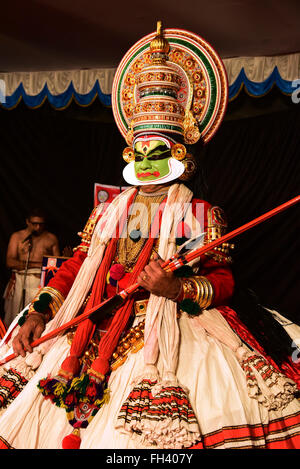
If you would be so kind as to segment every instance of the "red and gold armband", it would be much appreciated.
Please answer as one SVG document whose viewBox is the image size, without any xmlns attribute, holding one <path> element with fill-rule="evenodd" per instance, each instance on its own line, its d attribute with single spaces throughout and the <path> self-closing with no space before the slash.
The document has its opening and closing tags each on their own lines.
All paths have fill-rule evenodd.
<svg viewBox="0 0 300 469">
<path fill-rule="evenodd" d="M 24 312 L 18 321 L 19 326 L 22 326 L 26 320 L 29 315 L 33 314 L 41 314 L 44 319 L 45 323 L 54 318 L 58 311 L 62 305 L 65 299 L 61 293 L 53 288 L 46 286 L 39 290 L 39 291 L 29 306 Z"/>
<path fill-rule="evenodd" d="M 74 252 L 78 250 L 79 250 L 86 253 L 88 250 L 90 246 L 92 236 L 94 232 L 95 227 L 101 215 L 101 212 L 99 215 L 99 211 L 97 206 L 96 208 L 94 208 L 86 224 L 83 231 L 78 233 L 78 234 L 81 238 L 81 242 L 78 246 L 73 249 Z"/>
<path fill-rule="evenodd" d="M 224 212 L 220 207 L 215 206 L 211 207 L 207 210 L 207 219 L 206 234 L 204 244 L 208 244 L 213 241 L 221 237 L 226 233 L 228 224 Z M 224 243 L 219 246 L 214 248 L 210 251 L 204 254 L 207 256 L 218 262 L 225 262 L 229 264 L 232 263 L 232 259 L 230 255 L 230 249 L 234 248 L 234 244 Z"/>
<path fill-rule="evenodd" d="M 40 290 L 34 299 L 29 307 L 28 314 L 39 313 L 45 314 L 50 316 L 49 319 L 53 319 L 61 307 L 65 299 L 61 293 L 57 290 L 51 287 L 47 286 Z"/>
</svg>

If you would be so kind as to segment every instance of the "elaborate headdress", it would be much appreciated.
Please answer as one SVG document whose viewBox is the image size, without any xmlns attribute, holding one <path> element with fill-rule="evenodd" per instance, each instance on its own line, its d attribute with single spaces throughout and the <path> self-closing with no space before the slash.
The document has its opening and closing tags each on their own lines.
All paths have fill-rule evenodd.
<svg viewBox="0 0 300 469">
<path fill-rule="evenodd" d="M 186 150 L 184 144 L 194 144 L 201 140 L 205 144 L 214 136 L 222 121 L 226 109 L 228 94 L 227 76 L 223 63 L 213 48 L 204 39 L 193 33 L 179 29 L 167 29 L 162 32 L 161 22 L 157 23 L 157 31 L 140 39 L 124 56 L 115 74 L 112 92 L 112 109 L 117 126 L 129 146 L 124 150 L 123 157 L 128 164 L 124 171 L 124 177 L 130 184 L 134 183 L 133 171 L 134 159 L 134 146 L 140 138 L 168 139 L 171 155 L 170 168 L 169 181 L 178 177 L 184 180 L 188 178 L 195 164 L 192 156 Z M 165 177 L 164 179 L 157 182 L 167 182 Z M 154 183 L 146 180 L 145 184 Z"/>
</svg>

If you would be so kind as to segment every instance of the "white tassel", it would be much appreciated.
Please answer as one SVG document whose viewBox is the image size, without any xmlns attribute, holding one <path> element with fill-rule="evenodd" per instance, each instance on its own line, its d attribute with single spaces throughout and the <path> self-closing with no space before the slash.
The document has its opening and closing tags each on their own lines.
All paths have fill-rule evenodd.
<svg viewBox="0 0 300 469">
<path fill-rule="evenodd" d="M 236 355 L 246 375 L 248 393 L 250 397 L 255 399 L 266 408 L 270 410 L 275 410 L 284 409 L 289 403 L 295 399 L 295 394 L 298 389 L 296 383 L 275 369 L 263 356 L 249 351 L 243 347 L 239 347 L 236 351 Z"/>
</svg>

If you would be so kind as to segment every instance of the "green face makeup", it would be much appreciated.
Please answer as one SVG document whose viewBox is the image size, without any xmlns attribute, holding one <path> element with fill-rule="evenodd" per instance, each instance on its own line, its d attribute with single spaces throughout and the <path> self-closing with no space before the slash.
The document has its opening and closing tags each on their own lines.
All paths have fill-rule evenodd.
<svg viewBox="0 0 300 469">
<path fill-rule="evenodd" d="M 170 172 L 169 161 L 171 154 L 170 150 L 165 143 L 159 140 L 152 140 L 148 142 L 144 142 L 138 141 L 135 145 L 134 149 L 135 161 L 134 165 L 136 178 L 142 182 L 150 181 L 154 181 L 169 175 Z"/>
</svg>

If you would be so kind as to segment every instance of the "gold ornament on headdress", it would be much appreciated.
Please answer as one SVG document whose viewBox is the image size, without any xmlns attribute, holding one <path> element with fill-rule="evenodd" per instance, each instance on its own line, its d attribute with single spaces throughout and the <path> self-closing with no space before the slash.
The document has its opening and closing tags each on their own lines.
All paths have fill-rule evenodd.
<svg viewBox="0 0 300 469">
<path fill-rule="evenodd" d="M 163 37 L 162 28 L 162 23 L 161 21 L 157 21 L 157 33 L 155 37 L 151 42 L 150 45 L 150 51 L 152 55 L 151 57 L 152 61 L 152 64 L 159 64 L 164 63 L 167 57 L 167 55 L 170 49 L 169 42 Z"/>
<path fill-rule="evenodd" d="M 180 144 L 174 144 L 171 149 L 171 153 L 172 157 L 180 161 L 184 159 L 186 156 L 186 149 L 184 145 Z"/>
<path fill-rule="evenodd" d="M 132 147 L 126 147 L 123 151 L 123 155 L 122 153 L 123 158 L 126 163 L 130 163 L 130 162 L 134 161 L 135 157 L 134 156 L 134 151 Z"/>
<path fill-rule="evenodd" d="M 132 118 L 126 137 L 126 143 L 130 146 L 132 145 L 133 141 L 133 124 L 134 122 Z"/>
<path fill-rule="evenodd" d="M 188 144 L 194 144 L 198 142 L 200 138 L 201 134 L 196 120 L 193 115 L 191 111 L 190 110 L 186 112 L 186 114 L 183 125 L 184 127 L 184 142 Z"/>
<path fill-rule="evenodd" d="M 190 77 L 188 77 L 189 79 L 191 91 L 186 107 L 185 116 L 183 124 L 184 132 L 184 142 L 188 144 L 193 144 L 197 143 L 200 138 L 201 135 L 198 124 L 191 110 L 193 99 L 193 84 Z"/>
<path fill-rule="evenodd" d="M 147 131 L 154 132 L 164 132 L 182 135 L 184 131 L 183 124 L 185 114 L 185 110 L 177 96 L 182 85 L 181 80 L 181 76 L 178 70 L 169 60 L 168 54 L 170 50 L 170 46 L 168 41 L 163 34 L 161 20 L 157 24 L 157 31 L 155 36 L 149 44 L 149 59 L 140 67 L 136 67 L 137 71 L 135 77 L 136 94 L 137 98 L 132 110 L 126 140 L 131 146 L 132 138 Z"/>
<path fill-rule="evenodd" d="M 193 93 L 193 85 L 191 77 L 187 76 L 190 84 L 189 89 L 189 97 L 185 107 L 183 107 L 181 101 L 178 97 L 178 93 L 182 85 L 182 77 L 178 69 L 169 58 L 170 47 L 169 42 L 163 35 L 162 22 L 158 20 L 156 34 L 149 44 L 150 60 L 141 67 L 137 67 L 137 72 L 135 78 L 138 100 L 132 111 L 132 115 L 126 138 L 127 144 L 131 146 L 134 136 L 147 130 L 179 134 L 184 137 L 184 142 L 188 144 L 195 144 L 200 138 L 200 133 L 198 124 L 192 113 Z"/>
</svg>

